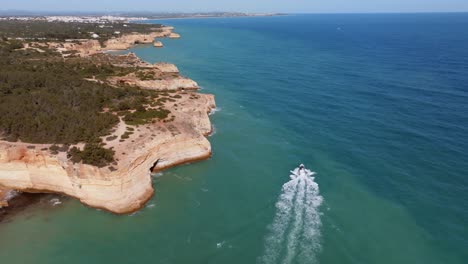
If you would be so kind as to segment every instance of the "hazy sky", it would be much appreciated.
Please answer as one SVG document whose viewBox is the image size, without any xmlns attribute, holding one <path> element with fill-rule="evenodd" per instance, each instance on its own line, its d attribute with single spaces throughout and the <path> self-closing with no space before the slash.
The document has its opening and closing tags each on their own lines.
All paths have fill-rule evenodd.
<svg viewBox="0 0 468 264">
<path fill-rule="evenodd" d="M 268 12 L 290 12 L 305 13 L 328 12 L 431 12 L 441 12 L 468 11 L 468 0 L 163 0 L 165 1 L 157 0 L 1 0 L 0 9 L 5 10 L 11 9 L 20 10 L 53 11 L 157 11 L 161 12 L 170 11 L 195 12 L 212 11 Z"/>
</svg>

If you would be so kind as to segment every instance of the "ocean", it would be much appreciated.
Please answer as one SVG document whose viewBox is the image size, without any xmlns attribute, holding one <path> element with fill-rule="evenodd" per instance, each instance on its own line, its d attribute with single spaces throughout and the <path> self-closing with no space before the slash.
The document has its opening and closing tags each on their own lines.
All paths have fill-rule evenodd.
<svg viewBox="0 0 468 264">
<path fill-rule="evenodd" d="M 150 45 L 140 45 L 130 50 L 148 62 L 164 61 L 176 64 L 184 75 L 196 80 L 203 88 L 201 92 L 215 94 L 219 111 L 211 116 L 215 131 L 210 139 L 214 156 L 208 160 L 178 167 L 154 175 L 155 195 L 142 211 L 126 216 L 118 216 L 86 207 L 74 200 L 53 201 L 20 213 L 12 221 L 0 224 L 0 260 L 4 263 L 175 263 L 241 263 L 404 264 L 427 263 L 462 264 L 468 261 L 468 13 L 440 14 L 341 14 L 235 18 L 185 19 L 161 21 L 175 27 L 182 39 L 163 39 L 164 48 L 158 50 Z M 313 178 L 301 179 L 289 176 L 300 163 L 316 173 Z"/>
</svg>

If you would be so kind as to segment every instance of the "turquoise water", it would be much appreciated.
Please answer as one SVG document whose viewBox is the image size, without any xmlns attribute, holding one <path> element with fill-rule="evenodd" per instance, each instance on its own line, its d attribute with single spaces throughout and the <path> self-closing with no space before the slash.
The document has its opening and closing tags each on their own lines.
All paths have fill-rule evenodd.
<svg viewBox="0 0 468 264">
<path fill-rule="evenodd" d="M 209 138 L 215 153 L 210 160 L 172 169 L 154 177 L 155 195 L 146 208 L 131 216 L 117 216 L 85 207 L 72 200 L 55 207 L 44 205 L 17 216 L 14 222 L 0 225 L 0 259 L 5 263 L 361 263 L 467 263 L 468 256 L 468 153 L 468 14 L 410 14 L 406 15 L 307 15 L 261 18 L 165 20 L 183 36 L 178 40 L 162 40 L 166 48 L 156 49 L 150 46 L 139 46 L 131 50 L 148 62 L 167 61 L 177 64 L 183 73 L 199 82 L 204 92 L 215 94 L 220 111 L 211 117 L 217 132 Z M 299 197 L 300 189 L 282 190 L 282 185 L 290 181 L 289 174 L 301 162 L 317 173 L 315 180 L 319 187 L 322 204 L 300 214 L 296 203 L 287 207 L 280 195 L 289 194 Z M 280 237 L 284 229 L 284 240 L 272 241 L 272 237 Z M 294 222 L 298 215 L 307 221 Z M 307 234 L 313 234 L 313 239 L 307 239 Z"/>
</svg>

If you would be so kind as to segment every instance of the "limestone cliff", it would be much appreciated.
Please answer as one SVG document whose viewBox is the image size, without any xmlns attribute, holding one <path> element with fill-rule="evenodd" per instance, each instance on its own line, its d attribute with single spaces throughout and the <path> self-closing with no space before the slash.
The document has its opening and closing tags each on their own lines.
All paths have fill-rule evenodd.
<svg viewBox="0 0 468 264">
<path fill-rule="evenodd" d="M 150 90 L 165 91 L 188 90 L 194 90 L 199 89 L 198 84 L 194 81 L 188 78 L 180 76 L 175 77 L 171 78 L 160 79 L 146 80 L 142 80 L 136 77 L 134 73 L 126 76 L 120 77 L 113 77 L 110 79 L 110 83 L 114 83 L 126 84 L 132 86 L 137 86 L 146 89 Z"/>
<path fill-rule="evenodd" d="M 152 77 L 150 78 L 139 76 L 135 73 L 131 73 L 124 76 L 115 76 L 108 78 L 109 83 L 113 85 L 123 84 L 140 87 L 144 89 L 162 91 L 192 90 L 196 90 L 200 88 L 195 81 L 179 75 L 179 70 L 175 65 L 167 63 L 159 63 L 151 64 L 138 60 L 134 59 L 135 54 L 121 55 L 120 57 L 124 57 L 125 62 L 144 70 L 140 73 L 148 74 Z M 123 63 L 118 65 L 123 66 Z"/>
<path fill-rule="evenodd" d="M 180 76 L 178 68 L 174 64 L 162 63 L 152 64 L 142 61 L 132 53 L 120 56 L 110 56 L 106 58 L 115 66 L 137 68 L 153 78 L 140 78 L 134 73 L 105 80 L 110 84 L 123 83 L 140 87 L 145 89 L 173 91 L 164 102 L 164 108 L 170 110 L 170 116 L 166 119 L 134 128 L 135 132 L 127 139 L 123 140 L 123 135 L 129 127 L 121 120 L 111 136 L 102 138 L 107 148 L 112 148 L 115 152 L 115 164 L 102 168 L 80 163 L 76 165 L 70 161 L 65 152 L 54 154 L 49 151 L 50 145 L 45 145 L 0 141 L 0 207 L 7 205 L 6 194 L 10 190 L 17 190 L 27 192 L 45 192 L 60 193 L 79 199 L 83 204 L 117 213 L 129 213 L 141 208 L 154 192 L 151 179 L 150 170 L 160 170 L 183 163 L 208 158 L 211 154 L 211 145 L 205 136 L 211 132 L 211 125 L 208 114 L 215 106 L 214 95 L 200 94 L 187 90 L 198 89 L 198 84 L 193 80 Z M 129 34 L 106 41 L 103 48 L 98 40 L 82 40 L 62 43 L 52 42 L 44 44 L 61 52 L 65 58 L 73 51 L 82 56 L 106 56 L 102 52 L 106 50 L 127 49 L 138 43 L 153 43 L 154 39 L 160 37 L 178 37 L 172 33 L 173 27 L 164 27 L 157 32 L 146 34 Z M 87 81 L 96 81 L 94 78 Z"/>
<path fill-rule="evenodd" d="M 116 50 L 125 50 L 129 49 L 136 44 L 152 44 L 156 47 L 164 47 L 160 41 L 155 41 L 156 38 L 165 38 L 163 37 L 177 38 L 178 34 L 172 33 L 173 27 L 162 27 L 155 29 L 155 32 L 145 34 L 141 33 L 136 33 L 126 34 L 104 41 L 103 45 L 97 40 L 90 40 L 86 39 L 82 40 L 76 40 L 63 43 L 53 42 L 48 43 L 49 48 L 54 48 L 61 52 L 75 51 L 81 56 L 88 56 L 105 51 Z"/>
<path fill-rule="evenodd" d="M 137 132 L 124 142 L 107 142 L 108 146 L 113 146 L 116 152 L 117 166 L 112 169 L 108 167 L 100 168 L 84 164 L 74 164 L 67 160 L 63 153 L 53 155 L 41 145 L 36 145 L 20 143 L 0 142 L 0 184 L 8 188 L 29 192 L 45 192 L 62 193 L 78 199 L 83 203 L 96 208 L 101 208 L 116 213 L 129 213 L 141 208 L 154 193 L 149 169 L 159 170 L 183 163 L 208 158 L 211 154 L 211 145 L 205 137 L 212 129 L 207 113 L 215 106 L 213 95 L 209 95 L 180 92 L 176 102 L 168 102 L 167 108 L 171 109 L 171 115 L 175 118 L 170 122 L 159 122 L 143 126 L 139 126 Z"/>
<path fill-rule="evenodd" d="M 120 37 L 119 37 L 105 41 L 103 49 L 106 50 L 125 50 L 131 47 L 136 44 L 150 44 L 154 42 L 155 38 L 160 38 L 167 37 L 171 35 L 171 29 L 167 28 L 168 27 L 163 27 L 160 31 L 147 34 L 133 33 L 135 34 L 126 34 Z"/>
</svg>

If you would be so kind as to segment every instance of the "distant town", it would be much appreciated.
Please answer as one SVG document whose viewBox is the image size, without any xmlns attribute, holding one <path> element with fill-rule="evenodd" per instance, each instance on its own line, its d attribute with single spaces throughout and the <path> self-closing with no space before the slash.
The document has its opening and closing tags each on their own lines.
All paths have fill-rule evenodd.
<svg viewBox="0 0 468 264">
<path fill-rule="evenodd" d="M 13 12 L 9 13 L 3 10 L 0 14 L 0 20 L 19 21 L 67 22 L 82 23 L 97 23 L 101 24 L 114 23 L 127 23 L 131 21 L 139 21 L 151 19 L 162 19 L 185 18 L 235 17 L 243 17 L 270 16 L 281 15 L 283 14 L 269 13 L 235 13 L 227 12 L 205 13 L 130 13 L 107 15 L 75 15 L 71 14 L 67 15 L 51 15 L 43 14 L 23 13 Z"/>
<path fill-rule="evenodd" d="M 80 23 L 97 23 L 101 24 L 112 23 L 117 23 L 128 22 L 138 20 L 145 20 L 149 18 L 143 17 L 129 17 L 107 16 L 101 16 L 97 17 L 91 16 L 35 16 L 12 16 L 10 17 L 0 17 L 0 20 L 19 21 L 26 21 L 57 22 Z"/>
</svg>

